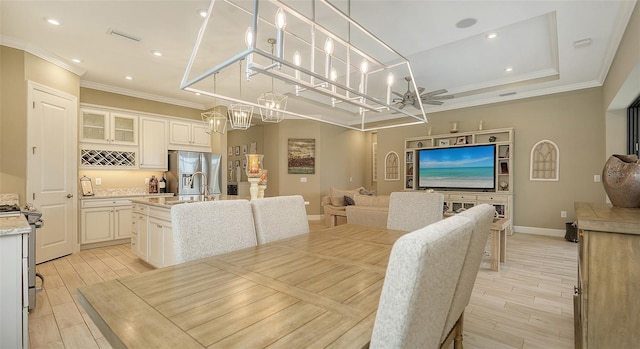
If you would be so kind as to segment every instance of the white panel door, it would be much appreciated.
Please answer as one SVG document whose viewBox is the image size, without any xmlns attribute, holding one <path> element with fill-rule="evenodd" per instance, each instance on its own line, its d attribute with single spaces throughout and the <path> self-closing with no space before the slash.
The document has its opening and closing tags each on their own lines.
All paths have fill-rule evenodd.
<svg viewBox="0 0 640 349">
<path fill-rule="evenodd" d="M 166 171 L 168 159 L 167 152 L 166 121 L 162 119 L 141 117 L 140 120 L 140 168 L 159 169 Z"/>
<path fill-rule="evenodd" d="M 77 190 L 77 127 L 78 123 L 77 98 L 29 81 L 29 103 L 27 141 L 28 145 L 27 184 L 26 200 L 42 211 L 44 226 L 36 231 L 36 264 L 72 253 L 77 235 L 77 201 L 75 197 Z"/>
</svg>

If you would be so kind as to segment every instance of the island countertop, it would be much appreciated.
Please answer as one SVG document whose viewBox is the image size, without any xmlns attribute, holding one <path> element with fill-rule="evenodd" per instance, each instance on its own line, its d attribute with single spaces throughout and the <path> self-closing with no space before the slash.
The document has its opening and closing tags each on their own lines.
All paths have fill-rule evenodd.
<svg viewBox="0 0 640 349">
<path fill-rule="evenodd" d="M 0 236 L 5 236 L 21 234 L 27 234 L 32 230 L 26 219 L 21 213 L 19 216 L 5 217 L 0 217 Z"/>
<path fill-rule="evenodd" d="M 130 202 L 164 208 L 170 208 L 177 204 L 189 203 L 206 201 L 229 200 L 239 200 L 243 199 L 248 200 L 251 198 L 247 196 L 227 195 L 220 195 L 216 194 L 205 198 L 203 195 L 184 195 L 169 197 L 156 197 L 136 198 L 132 198 Z"/>
</svg>

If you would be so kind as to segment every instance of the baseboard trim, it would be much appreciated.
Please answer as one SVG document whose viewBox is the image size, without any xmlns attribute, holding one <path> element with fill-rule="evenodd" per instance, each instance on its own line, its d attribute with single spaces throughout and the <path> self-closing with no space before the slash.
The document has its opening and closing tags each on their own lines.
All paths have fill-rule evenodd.
<svg viewBox="0 0 640 349">
<path fill-rule="evenodd" d="M 516 233 L 530 234 L 539 235 L 559 237 L 564 237 L 566 232 L 565 230 L 557 229 L 541 228 L 535 227 L 517 226 L 512 227 Z"/>
<path fill-rule="evenodd" d="M 324 215 L 307 215 L 309 221 L 310 220 L 322 220 L 324 219 Z"/>
</svg>

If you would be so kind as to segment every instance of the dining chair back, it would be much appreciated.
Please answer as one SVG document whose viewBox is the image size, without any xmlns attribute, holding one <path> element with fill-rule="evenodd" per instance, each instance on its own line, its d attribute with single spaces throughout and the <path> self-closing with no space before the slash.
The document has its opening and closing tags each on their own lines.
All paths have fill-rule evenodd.
<svg viewBox="0 0 640 349">
<path fill-rule="evenodd" d="M 441 339 L 442 348 L 449 348 L 452 341 L 454 342 L 454 349 L 462 348 L 463 318 L 464 311 L 469 302 L 481 262 L 487 240 L 490 234 L 491 225 L 495 214 L 495 208 L 489 204 L 482 204 L 473 207 L 457 215 L 471 218 L 474 224 L 469 244 L 459 279 L 456 286 L 452 302 Z"/>
<path fill-rule="evenodd" d="M 293 195 L 291 196 L 281 196 L 265 198 L 251 201 L 251 204 L 255 226 L 258 244 L 262 244 L 302 234 L 309 233 L 310 229 L 303 197 L 299 195 Z"/>
<path fill-rule="evenodd" d="M 422 191 L 420 192 L 392 192 L 390 198 L 387 224 L 387 228 L 391 229 L 407 231 L 413 231 L 419 229 L 442 219 L 443 217 L 444 196 L 440 193 L 431 193 Z"/>
<path fill-rule="evenodd" d="M 432 224 L 402 236 L 393 245 L 384 281 L 369 348 L 438 348 L 440 340 L 454 292 L 461 270 L 473 227 L 473 222 L 469 217 L 455 216 Z"/>
<path fill-rule="evenodd" d="M 176 205 L 171 208 L 171 213 L 173 237 L 173 241 L 176 263 L 180 263 L 233 251 L 257 245 L 256 236 L 250 202 L 246 200 L 224 200 L 182 204 Z"/>
</svg>

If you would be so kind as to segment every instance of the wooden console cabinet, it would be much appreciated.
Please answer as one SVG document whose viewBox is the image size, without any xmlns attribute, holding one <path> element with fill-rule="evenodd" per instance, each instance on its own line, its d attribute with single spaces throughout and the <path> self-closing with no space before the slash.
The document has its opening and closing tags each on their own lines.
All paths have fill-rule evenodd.
<svg viewBox="0 0 640 349">
<path fill-rule="evenodd" d="M 640 348 L 640 263 L 640 209 L 616 208 L 606 204 L 582 203 L 575 203 L 579 233 L 578 272 L 578 283 L 574 297 L 575 337 L 575 347 L 580 349 L 599 348 Z"/>
</svg>

